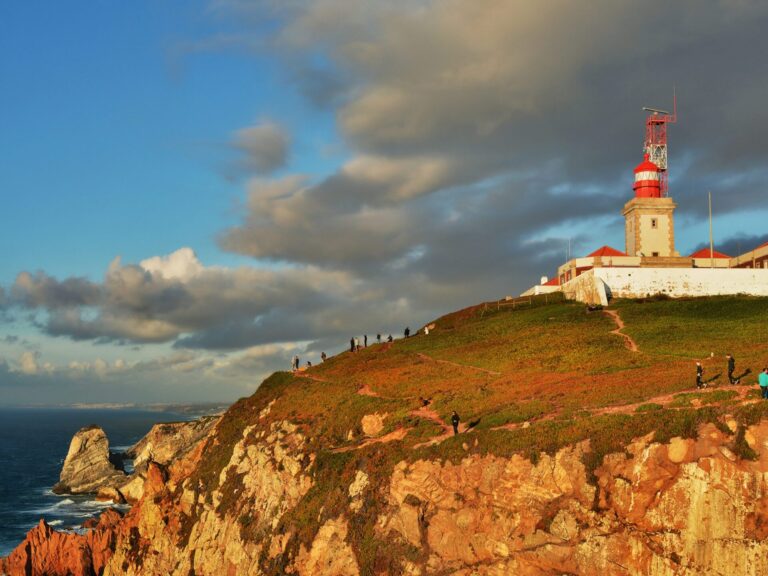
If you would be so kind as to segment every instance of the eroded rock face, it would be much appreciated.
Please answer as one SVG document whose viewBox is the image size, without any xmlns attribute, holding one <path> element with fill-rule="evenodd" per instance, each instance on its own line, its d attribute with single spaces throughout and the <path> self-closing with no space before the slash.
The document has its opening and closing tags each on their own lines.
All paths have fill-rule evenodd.
<svg viewBox="0 0 768 576">
<path fill-rule="evenodd" d="M 39 525 L 28 533 L 25 541 L 14 550 L 8 558 L 0 560 L 0 574 L 8 574 L 12 576 L 46 576 L 55 575 L 90 576 L 101 573 L 113 550 L 117 534 L 115 528 L 121 517 L 119 513 L 110 509 L 103 513 L 97 523 L 83 535 L 57 532 L 41 519 Z"/>
<path fill-rule="evenodd" d="M 580 455 L 587 445 L 562 450 L 553 457 L 543 456 L 536 466 L 524 458 L 468 457 L 458 464 L 424 461 L 398 465 L 391 479 L 389 494 L 390 511 L 379 518 L 377 528 L 383 534 L 395 534 L 429 552 L 424 565 L 408 563 L 407 573 L 568 575 L 695 575 L 735 574 L 755 575 L 768 573 L 768 504 L 768 423 L 750 429 L 747 438 L 760 455 L 758 462 L 734 460 L 732 451 L 723 449 L 730 439 L 712 425 L 704 426 L 698 440 L 675 439 L 669 444 L 652 443 L 649 438 L 640 438 L 628 447 L 628 454 L 609 454 L 597 472 L 599 490 L 588 483 Z"/>
<path fill-rule="evenodd" d="M 109 444 L 103 429 L 97 426 L 89 426 L 79 430 L 72 439 L 60 476 L 60 481 L 54 486 L 53 491 L 60 494 L 68 493 L 77 494 L 97 492 L 100 487 L 115 487 L 125 481 L 126 476 L 122 470 L 118 470 L 110 459 Z"/>
<path fill-rule="evenodd" d="M 359 576 L 359 567 L 355 556 L 347 541 L 348 524 L 344 518 L 337 518 L 326 522 L 319 530 L 309 551 L 302 550 L 296 563 L 296 570 L 300 576 Z"/>
<path fill-rule="evenodd" d="M 143 473 L 149 461 L 153 461 L 166 466 L 178 458 L 208 434 L 220 417 L 210 416 L 191 421 L 155 424 L 142 439 L 126 451 L 126 457 L 133 460 L 134 469 L 139 473 Z"/>
<path fill-rule="evenodd" d="M 81 574 L 89 566 L 104 566 L 104 575 L 204 575 L 275 574 L 356 576 L 361 573 L 472 576 L 636 575 L 681 576 L 734 574 L 755 576 L 768 573 L 768 423 L 749 428 L 743 436 L 760 457 L 756 462 L 737 459 L 731 437 L 710 424 L 701 428 L 698 440 L 676 438 L 668 443 L 654 443 L 650 437 L 638 438 L 621 453 L 607 455 L 591 483 L 582 458 L 590 449 L 588 442 L 564 448 L 553 455 L 541 454 L 535 463 L 523 457 L 470 454 L 461 461 L 423 460 L 397 463 L 390 478 L 376 478 L 363 457 L 347 485 L 331 487 L 345 504 L 340 512 L 285 515 L 302 507 L 313 485 L 314 458 L 301 431 L 288 421 L 248 425 L 237 439 L 223 466 L 205 485 L 195 472 L 208 464 L 206 453 L 217 440 L 202 444 L 169 468 L 150 464 L 140 501 L 121 521 L 106 521 L 101 537 L 61 534 L 43 525 L 34 530 L 3 566 L 12 574 Z M 363 533 L 377 535 L 373 546 L 397 546 L 410 551 L 397 570 L 382 567 L 371 572 L 359 547 Z M 378 516 L 369 516 L 373 499 L 378 499 Z M 301 541 L 293 538 L 301 529 L 306 533 Z M 281 522 L 285 518 L 297 518 L 297 524 Z M 29 564 L 40 572 L 24 572 Z"/>
<path fill-rule="evenodd" d="M 173 466 L 167 479 L 162 482 L 151 464 L 144 488 L 144 497 L 127 515 L 132 525 L 118 541 L 115 553 L 105 569 L 105 575 L 131 575 L 162 574 L 185 576 L 189 574 L 214 575 L 262 574 L 259 565 L 262 545 L 257 538 L 243 538 L 243 531 L 245 527 L 253 534 L 268 535 L 276 528 L 283 514 L 295 506 L 312 485 L 310 473 L 314 456 L 305 453 L 305 439 L 295 426 L 287 422 L 276 422 L 264 430 L 252 425 L 243 430 L 241 439 L 235 445 L 230 458 L 212 485 L 203 485 L 186 474 L 195 469 L 189 462 L 200 460 L 205 452 L 203 447 Z M 270 552 L 275 558 L 284 552 L 277 537 Z"/>
</svg>

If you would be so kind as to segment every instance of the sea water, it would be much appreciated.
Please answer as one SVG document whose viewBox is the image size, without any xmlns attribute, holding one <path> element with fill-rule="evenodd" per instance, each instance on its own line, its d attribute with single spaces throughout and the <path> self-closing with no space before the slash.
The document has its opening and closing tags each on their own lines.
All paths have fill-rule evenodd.
<svg viewBox="0 0 768 576">
<path fill-rule="evenodd" d="M 97 502 L 93 496 L 59 496 L 52 493 L 51 488 L 56 483 L 73 434 L 83 426 L 97 424 L 105 430 L 112 451 L 124 450 L 140 439 L 157 422 L 188 419 L 188 416 L 165 412 L 131 409 L 75 409 L 1 408 L 0 413 L 0 556 L 5 556 L 23 540 L 27 532 L 43 518 L 55 528 L 77 530 L 86 519 L 96 516 L 112 503 Z"/>
</svg>

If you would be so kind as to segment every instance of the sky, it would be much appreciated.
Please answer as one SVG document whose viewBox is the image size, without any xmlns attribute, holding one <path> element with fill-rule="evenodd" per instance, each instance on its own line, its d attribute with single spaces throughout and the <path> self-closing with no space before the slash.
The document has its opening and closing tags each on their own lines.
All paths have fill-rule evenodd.
<svg viewBox="0 0 768 576">
<path fill-rule="evenodd" d="M 614 1 L 424 0 L 155 0 L 76 2 L 33 1 L 1 3 L 0 9 L 0 405 L 100 402 L 172 403 L 231 400 L 250 394 L 271 371 L 288 368 L 293 354 L 317 363 L 321 351 L 337 353 L 353 335 L 399 334 L 455 309 L 521 292 L 561 265 L 570 240 L 572 255 L 584 255 L 605 244 L 624 249 L 622 207 L 632 194 L 632 170 L 642 159 L 644 106 L 669 108 L 676 92 L 678 121 L 669 131 L 670 194 L 676 202 L 676 248 L 684 255 L 708 243 L 707 192 L 713 192 L 715 247 L 733 255 L 767 241 L 768 141 L 768 4 L 749 0 Z"/>
</svg>

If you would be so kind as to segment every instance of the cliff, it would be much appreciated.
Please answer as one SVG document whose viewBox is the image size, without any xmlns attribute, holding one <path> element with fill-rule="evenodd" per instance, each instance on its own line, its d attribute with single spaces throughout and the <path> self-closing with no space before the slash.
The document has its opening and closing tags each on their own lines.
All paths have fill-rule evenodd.
<svg viewBox="0 0 768 576">
<path fill-rule="evenodd" d="M 768 573 L 768 407 L 749 385 L 731 386 L 722 381 L 717 356 L 704 364 L 714 390 L 692 391 L 691 362 L 727 345 L 743 367 L 755 364 L 768 353 L 768 341 L 754 341 L 757 327 L 768 320 L 765 300 L 717 299 L 707 301 L 620 303 L 614 311 L 623 322 L 618 329 L 614 315 L 584 314 L 582 307 L 560 304 L 513 311 L 474 308 L 441 318 L 431 334 L 340 355 L 300 375 L 279 373 L 266 380 L 252 396 L 236 402 L 195 447 L 166 466 L 150 463 L 140 501 L 122 518 L 81 536 L 36 528 L 1 567 L 11 574 L 68 574 L 89 559 L 107 575 L 432 575 L 699 575 Z M 454 408 L 463 418 L 457 437 L 447 423 Z M 755 376 L 745 375 L 742 381 L 753 385 Z"/>
</svg>

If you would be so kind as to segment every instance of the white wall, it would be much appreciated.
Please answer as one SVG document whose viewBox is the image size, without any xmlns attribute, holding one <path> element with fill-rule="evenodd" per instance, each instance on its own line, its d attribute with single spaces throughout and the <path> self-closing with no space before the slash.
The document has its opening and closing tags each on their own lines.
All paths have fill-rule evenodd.
<svg viewBox="0 0 768 576">
<path fill-rule="evenodd" d="M 595 268 L 562 286 L 566 297 L 597 304 L 600 290 L 598 279 L 603 281 L 612 297 L 629 298 L 637 298 L 662 293 L 672 297 L 728 295 L 743 294 L 761 296 L 768 296 L 768 269 L 713 269 L 691 268 Z"/>
</svg>

